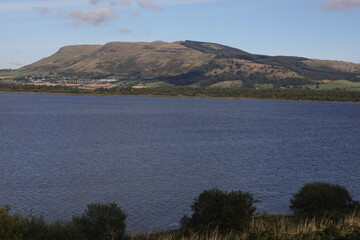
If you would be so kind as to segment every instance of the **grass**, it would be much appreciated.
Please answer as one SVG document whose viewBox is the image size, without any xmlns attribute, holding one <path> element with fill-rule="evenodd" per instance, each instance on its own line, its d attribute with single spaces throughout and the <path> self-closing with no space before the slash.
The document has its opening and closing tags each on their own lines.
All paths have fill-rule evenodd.
<svg viewBox="0 0 360 240">
<path fill-rule="evenodd" d="M 226 81 L 218 82 L 214 84 L 211 85 L 211 87 L 226 87 L 224 88 L 229 87 L 243 87 L 243 81 L 241 80 L 236 80 L 232 81 Z"/>
<path fill-rule="evenodd" d="M 23 77 L 32 75 L 36 75 L 38 73 L 32 72 L 22 72 L 14 70 L 10 71 L 8 71 L 0 72 L 0 79 L 15 78 L 19 77 Z"/>
<path fill-rule="evenodd" d="M 145 84 L 146 86 L 155 87 L 171 87 L 175 86 L 175 85 L 162 81 L 158 81 L 160 82 L 153 82 Z"/>
<path fill-rule="evenodd" d="M 307 87 L 308 87 L 311 89 L 327 90 L 344 89 L 351 91 L 360 91 L 360 82 L 353 82 L 346 80 L 338 80 L 334 81 L 330 81 L 329 83 L 323 83 L 318 85 L 320 87 L 318 88 L 317 89 L 317 85 L 308 85 Z"/>
<path fill-rule="evenodd" d="M 187 85 L 187 87 L 196 88 L 200 88 L 201 87 L 201 83 L 199 82 L 194 83 L 189 85 Z"/>
<path fill-rule="evenodd" d="M 290 216 L 263 215 L 263 216 L 254 217 L 251 221 L 249 226 L 243 233 L 235 233 L 221 234 L 216 230 L 204 233 L 193 233 L 186 235 L 182 235 L 179 231 L 167 232 L 163 232 L 145 235 L 139 235 L 131 237 L 131 240 L 336 240 L 340 239 L 347 240 L 360 240 L 360 216 L 349 216 L 341 221 L 336 221 L 326 218 L 320 220 L 310 219 L 306 219 L 300 220 Z"/>
</svg>

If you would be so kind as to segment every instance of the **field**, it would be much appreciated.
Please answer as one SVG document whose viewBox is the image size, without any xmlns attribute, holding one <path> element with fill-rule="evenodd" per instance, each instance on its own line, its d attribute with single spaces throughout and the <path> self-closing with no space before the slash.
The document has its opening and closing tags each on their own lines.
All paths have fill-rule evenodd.
<svg viewBox="0 0 360 240">
<path fill-rule="evenodd" d="M 360 91 L 360 82 L 352 82 L 345 80 L 338 80 L 334 81 L 330 81 L 327 83 L 324 82 L 319 84 L 320 85 L 307 85 L 310 89 L 329 90 L 335 90 L 339 89 L 344 90 L 344 89 L 350 91 Z"/>
<path fill-rule="evenodd" d="M 158 82 L 147 83 L 146 86 L 153 87 L 171 87 L 175 85 L 166 82 L 160 81 Z"/>
<path fill-rule="evenodd" d="M 23 77 L 31 75 L 36 75 L 36 73 L 32 72 L 26 72 L 10 71 L 1 71 L 0 74 L 0 79 L 7 79 L 12 78 Z"/>
<path fill-rule="evenodd" d="M 115 87 L 111 84 L 62 84 L 62 86 L 77 88 L 81 90 L 94 90 L 98 88 L 108 88 Z M 43 86 L 58 86 L 61 84 L 43 83 L 28 83 L 28 85 Z"/>
</svg>

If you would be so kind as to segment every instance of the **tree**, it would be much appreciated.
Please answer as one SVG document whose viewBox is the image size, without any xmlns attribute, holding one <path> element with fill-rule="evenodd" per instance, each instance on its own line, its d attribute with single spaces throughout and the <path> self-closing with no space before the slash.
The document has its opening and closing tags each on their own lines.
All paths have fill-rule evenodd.
<svg viewBox="0 0 360 240">
<path fill-rule="evenodd" d="M 192 213 L 191 217 L 186 215 L 181 219 L 180 224 L 183 230 L 192 230 L 196 231 L 201 230 L 210 230 L 217 228 L 221 231 L 241 231 L 248 223 L 250 219 L 255 213 L 256 209 L 253 204 L 259 202 L 253 198 L 253 195 L 247 192 L 235 191 L 227 193 L 215 188 L 213 189 L 203 191 L 194 201 L 191 207 Z"/>
<path fill-rule="evenodd" d="M 294 213 L 295 215 L 316 216 L 322 216 L 325 214 L 334 215 L 350 213 L 355 210 L 359 203 L 353 200 L 346 188 L 338 185 L 334 185 L 326 183 L 315 182 L 313 183 L 309 183 L 305 185 L 300 189 L 298 193 L 294 194 L 292 199 L 290 201 L 290 208 Z"/>
<path fill-rule="evenodd" d="M 125 223 L 126 215 L 116 203 L 111 203 L 105 204 L 98 203 L 94 204 L 89 204 L 86 211 L 80 216 L 75 216 L 73 219 L 74 224 L 75 224 L 88 240 L 103 240 L 108 239 L 115 240 L 122 239 L 124 236 L 126 225 Z"/>
</svg>

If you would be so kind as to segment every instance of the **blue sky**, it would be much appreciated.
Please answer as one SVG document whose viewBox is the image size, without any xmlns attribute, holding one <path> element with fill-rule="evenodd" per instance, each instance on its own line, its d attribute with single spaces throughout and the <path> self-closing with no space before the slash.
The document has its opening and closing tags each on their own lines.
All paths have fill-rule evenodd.
<svg viewBox="0 0 360 240">
<path fill-rule="evenodd" d="M 0 0 L 0 69 L 5 68 L 15 69 L 53 54 L 61 47 L 66 45 L 87 44 L 103 44 L 113 41 L 152 41 L 161 40 L 170 42 L 182 40 L 192 40 L 213 42 L 231 46 L 253 53 L 272 55 L 288 55 L 322 59 L 350 61 L 360 63 L 360 0 L 33 0 Z"/>
</svg>

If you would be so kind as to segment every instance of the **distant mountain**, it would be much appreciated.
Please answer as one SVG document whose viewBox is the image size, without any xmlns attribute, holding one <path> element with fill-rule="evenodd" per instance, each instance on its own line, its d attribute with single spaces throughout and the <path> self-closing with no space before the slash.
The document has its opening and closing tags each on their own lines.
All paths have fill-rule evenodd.
<svg viewBox="0 0 360 240">
<path fill-rule="evenodd" d="M 256 55 L 234 48 L 214 43 L 191 41 L 181 41 L 170 43 L 158 41 L 150 43 L 142 42 L 111 42 L 104 45 L 77 45 L 64 47 L 51 56 L 17 70 L 19 72 L 30 72 L 35 75 L 57 74 L 76 77 L 107 78 L 113 78 L 130 83 L 150 83 L 154 84 L 159 83 L 182 86 L 188 85 L 197 86 L 256 87 L 291 87 L 302 86 L 316 82 L 332 80 L 346 80 L 352 82 L 360 82 L 360 64 L 336 61 L 317 60 L 297 57 Z"/>
</svg>

